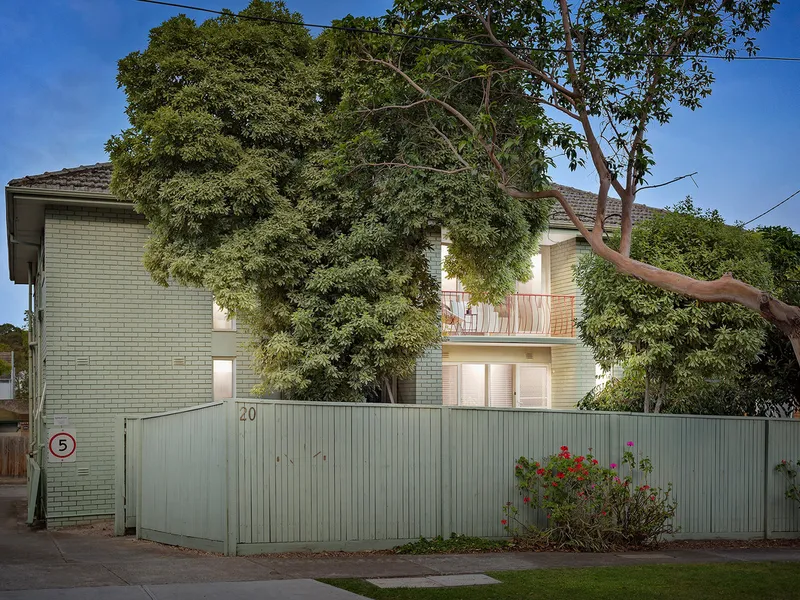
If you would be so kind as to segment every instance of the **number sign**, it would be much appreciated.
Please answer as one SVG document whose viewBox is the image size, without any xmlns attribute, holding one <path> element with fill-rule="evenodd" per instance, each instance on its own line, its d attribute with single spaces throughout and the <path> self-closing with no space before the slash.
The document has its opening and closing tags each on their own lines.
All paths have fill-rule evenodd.
<svg viewBox="0 0 800 600">
<path fill-rule="evenodd" d="M 77 445 L 76 438 L 76 433 L 74 429 L 60 429 L 56 430 L 49 430 L 48 437 L 49 462 L 54 462 L 59 463 L 76 461 L 76 449 Z"/>
</svg>

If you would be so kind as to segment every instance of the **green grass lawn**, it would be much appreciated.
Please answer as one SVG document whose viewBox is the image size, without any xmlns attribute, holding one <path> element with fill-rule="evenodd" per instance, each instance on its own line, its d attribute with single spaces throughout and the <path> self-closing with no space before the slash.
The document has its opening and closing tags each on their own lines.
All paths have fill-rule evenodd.
<svg viewBox="0 0 800 600">
<path fill-rule="evenodd" d="M 800 599 L 800 565 L 793 563 L 728 563 L 704 565 L 646 565 L 627 567 L 610 567 L 550 569 L 488 573 L 493 577 L 501 581 L 500 585 L 430 589 L 380 589 L 360 579 L 325 579 L 324 582 L 376 600 L 516 600 L 525 599 L 548 600 L 604 599 L 613 600 L 657 599 L 682 600 L 704 600 L 709 598 L 770 600 L 775 599 Z"/>
</svg>

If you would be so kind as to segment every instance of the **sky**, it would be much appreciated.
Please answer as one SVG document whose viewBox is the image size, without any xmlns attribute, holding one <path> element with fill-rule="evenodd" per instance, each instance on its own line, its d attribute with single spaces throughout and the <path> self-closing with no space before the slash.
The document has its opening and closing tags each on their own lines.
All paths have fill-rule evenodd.
<svg viewBox="0 0 800 600">
<path fill-rule="evenodd" d="M 115 82 L 117 61 L 129 53 L 146 47 L 149 30 L 178 13 L 179 9 L 139 3 L 134 0 L 3 0 L 0 23 L 0 184 L 14 178 L 109 160 L 103 149 L 107 139 L 127 126 L 124 95 Z M 800 189 L 800 116 L 800 62 L 713 61 L 717 79 L 712 95 L 698 112 L 678 108 L 670 125 L 648 132 L 657 163 L 649 182 L 654 185 L 697 170 L 697 175 L 662 188 L 642 191 L 636 201 L 659 207 L 670 206 L 690 194 L 701 208 L 717 208 L 728 222 L 747 221 Z M 800 1 L 786 0 L 775 11 L 771 27 L 758 38 L 762 55 L 800 56 Z M 289 8 L 302 14 L 307 22 L 324 24 L 346 15 L 381 15 L 391 4 L 386 0 L 337 0 L 286 0 Z M 4 205 L 0 237 L 0 321 L 23 325 L 28 286 L 11 284 L 8 277 Z M 800 195 L 751 225 L 786 225 L 800 232 Z M 592 169 L 573 173 L 560 168 L 553 177 L 557 182 L 592 191 L 597 188 L 597 177 Z M 178 2 L 207 8 L 241 10 L 248 0 L 189 0 Z M 200 22 L 209 15 L 184 11 Z"/>
</svg>

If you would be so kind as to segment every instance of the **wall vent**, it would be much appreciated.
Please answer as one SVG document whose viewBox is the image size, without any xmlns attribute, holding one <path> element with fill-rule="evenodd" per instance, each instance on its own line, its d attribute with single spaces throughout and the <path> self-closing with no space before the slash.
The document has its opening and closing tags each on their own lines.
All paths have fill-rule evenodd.
<svg viewBox="0 0 800 600">
<path fill-rule="evenodd" d="M 77 475 L 80 476 L 88 476 L 89 474 L 89 468 L 87 467 L 81 467 L 77 468 Z"/>
<path fill-rule="evenodd" d="M 172 360 L 172 365 L 176 367 L 181 367 L 186 365 L 186 359 L 182 357 L 174 357 Z"/>
<path fill-rule="evenodd" d="M 531 360 L 534 358 L 532 352 L 526 352 L 525 354 L 525 358 L 529 360 Z"/>
<path fill-rule="evenodd" d="M 451 353 L 443 351 L 442 354 L 442 358 L 445 359 L 449 359 Z"/>
<path fill-rule="evenodd" d="M 90 365 L 90 361 L 89 357 L 76 357 L 75 362 L 76 366 L 88 366 Z"/>
</svg>

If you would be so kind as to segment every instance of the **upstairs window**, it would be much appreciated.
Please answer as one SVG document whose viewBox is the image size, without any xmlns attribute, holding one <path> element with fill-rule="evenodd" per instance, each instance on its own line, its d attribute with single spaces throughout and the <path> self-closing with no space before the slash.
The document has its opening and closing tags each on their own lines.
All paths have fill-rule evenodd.
<svg viewBox="0 0 800 600">
<path fill-rule="evenodd" d="M 236 329 L 235 319 L 231 319 L 227 310 L 220 307 L 215 300 L 213 304 L 212 323 L 212 329 L 215 331 L 235 331 Z"/>
</svg>

